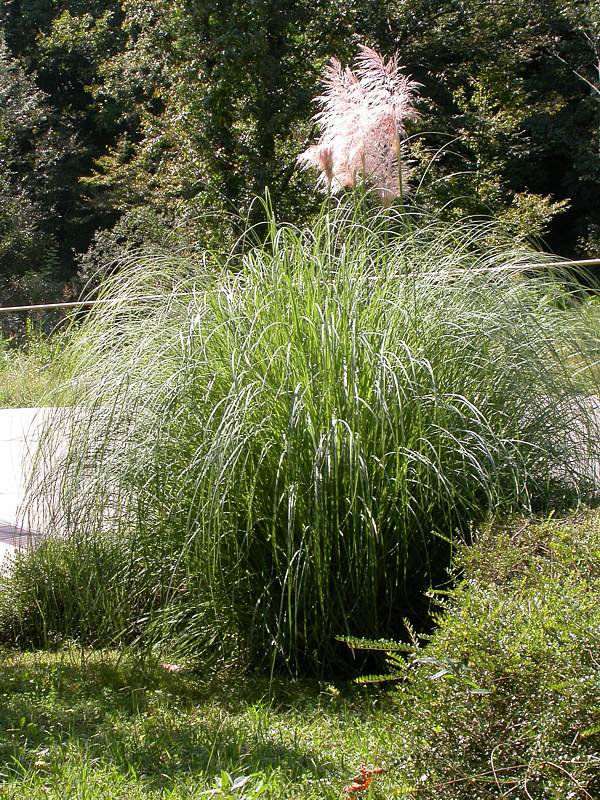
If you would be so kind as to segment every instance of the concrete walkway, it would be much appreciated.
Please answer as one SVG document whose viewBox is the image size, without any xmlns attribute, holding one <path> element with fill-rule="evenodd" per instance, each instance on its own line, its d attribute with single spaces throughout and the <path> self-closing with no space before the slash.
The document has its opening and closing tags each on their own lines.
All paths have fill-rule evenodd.
<svg viewBox="0 0 600 800">
<path fill-rule="evenodd" d="M 41 430 L 55 409 L 48 408 L 24 408 L 22 409 L 0 409 L 0 570 L 16 548 L 28 543 L 35 537 L 36 532 L 24 529 L 20 512 L 33 455 L 38 442 Z"/>
</svg>

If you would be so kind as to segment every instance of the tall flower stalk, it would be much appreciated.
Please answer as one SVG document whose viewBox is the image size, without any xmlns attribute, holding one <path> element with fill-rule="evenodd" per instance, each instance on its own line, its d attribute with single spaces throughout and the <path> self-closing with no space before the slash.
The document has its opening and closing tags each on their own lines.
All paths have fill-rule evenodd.
<svg viewBox="0 0 600 800">
<path fill-rule="evenodd" d="M 364 181 L 386 207 L 397 197 L 402 197 L 407 188 L 407 181 L 410 173 L 403 154 L 407 121 L 417 119 L 419 115 L 415 107 L 419 84 L 403 73 L 396 54 L 387 61 L 371 48 L 361 45 L 352 70 L 333 58 L 323 74 L 324 92 L 314 99 L 320 109 L 314 118 L 319 124 L 321 132 L 319 139 L 298 157 L 299 163 L 305 167 L 316 167 L 319 171 L 318 184 L 329 192 L 335 193 Z"/>
</svg>

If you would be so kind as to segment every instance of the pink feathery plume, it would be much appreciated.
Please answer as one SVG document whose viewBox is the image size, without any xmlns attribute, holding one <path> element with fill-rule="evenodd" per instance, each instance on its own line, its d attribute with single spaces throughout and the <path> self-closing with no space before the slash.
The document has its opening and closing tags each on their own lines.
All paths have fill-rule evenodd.
<svg viewBox="0 0 600 800">
<path fill-rule="evenodd" d="M 405 121 L 419 117 L 414 106 L 418 84 L 402 73 L 396 55 L 387 62 L 370 48 L 361 45 L 354 69 L 344 68 L 337 59 L 332 59 L 325 71 L 323 80 L 324 92 L 315 99 L 321 110 L 313 118 L 319 123 L 321 134 L 318 141 L 298 157 L 298 161 L 306 167 L 315 166 L 319 171 L 318 184 L 334 192 L 355 184 L 360 177 L 364 179 L 385 205 L 389 205 L 393 199 L 405 190 L 409 172 L 402 156 L 402 141 L 406 136 Z"/>
<path fill-rule="evenodd" d="M 321 129 L 321 135 L 317 144 L 311 146 L 298 157 L 299 162 L 307 166 L 316 166 L 320 171 L 318 182 L 331 190 L 336 191 L 346 186 L 354 186 L 361 164 L 360 159 L 357 160 L 357 151 L 362 89 L 357 78 L 349 68 L 344 69 L 337 59 L 333 59 L 325 71 L 323 80 L 324 92 L 314 99 L 321 109 L 314 117 Z"/>
</svg>

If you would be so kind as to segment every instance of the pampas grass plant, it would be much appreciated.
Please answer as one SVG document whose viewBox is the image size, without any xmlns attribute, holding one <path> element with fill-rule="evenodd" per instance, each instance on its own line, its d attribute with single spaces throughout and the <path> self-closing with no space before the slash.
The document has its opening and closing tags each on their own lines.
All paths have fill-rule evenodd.
<svg viewBox="0 0 600 800">
<path fill-rule="evenodd" d="M 398 637 L 405 617 L 426 625 L 425 589 L 444 578 L 456 538 L 468 538 L 479 521 L 570 499 L 592 491 L 598 443 L 596 419 L 573 365 L 584 367 L 593 343 L 580 315 L 556 303 L 556 278 L 545 273 L 543 255 L 511 245 L 492 224 L 452 224 L 389 210 L 358 212 L 352 203 L 341 203 L 304 230 L 271 221 L 268 239 L 219 272 L 179 260 L 142 258 L 131 260 L 102 291 L 117 303 L 97 306 L 77 334 L 69 355 L 75 406 L 59 419 L 44 444 L 31 506 L 41 506 L 76 557 L 61 561 L 93 560 L 84 580 L 102 597 L 103 621 L 97 642 L 167 646 L 200 658 L 235 652 L 249 664 L 322 672 L 346 657 L 336 635 Z M 79 628 L 91 636 L 83 603 Z M 107 570 L 104 550 L 115 554 L 119 553 Z M 71 627 L 61 635 L 78 635 L 70 613 Z M 67 438 L 67 448 L 56 447 L 57 436 Z"/>
</svg>

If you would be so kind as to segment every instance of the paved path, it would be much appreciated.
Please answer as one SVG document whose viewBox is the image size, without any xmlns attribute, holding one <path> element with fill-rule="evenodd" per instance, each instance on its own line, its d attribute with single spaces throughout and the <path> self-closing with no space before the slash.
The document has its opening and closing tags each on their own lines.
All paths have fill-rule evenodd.
<svg viewBox="0 0 600 800">
<path fill-rule="evenodd" d="M 23 522 L 20 516 L 19 507 L 23 499 L 25 485 L 27 480 L 33 454 L 38 442 L 40 431 L 54 410 L 46 408 L 26 408 L 22 409 L 0 409 L 0 569 L 16 548 L 30 541 L 33 534 L 23 528 Z"/>
</svg>

